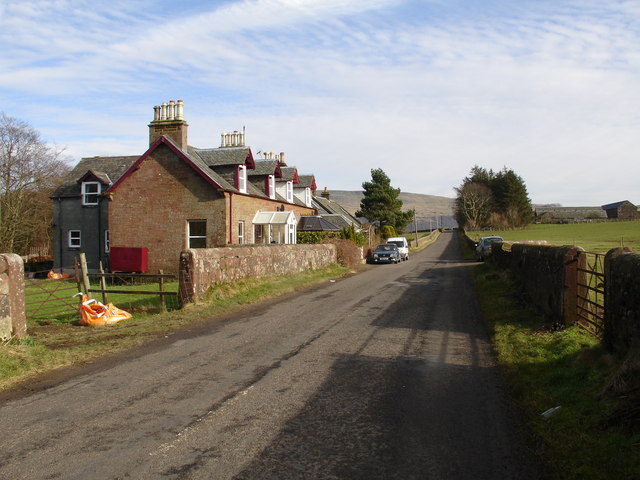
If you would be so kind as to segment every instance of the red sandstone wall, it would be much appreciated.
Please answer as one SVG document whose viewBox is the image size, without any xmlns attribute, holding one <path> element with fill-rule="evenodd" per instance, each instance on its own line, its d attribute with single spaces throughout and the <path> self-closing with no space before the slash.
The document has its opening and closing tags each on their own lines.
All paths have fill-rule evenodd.
<svg viewBox="0 0 640 480">
<path fill-rule="evenodd" d="M 161 145 L 113 193 L 109 206 L 110 246 L 135 247 L 148 247 L 148 266 L 150 271 L 164 270 L 168 272 L 176 272 L 178 265 L 180 252 L 187 247 L 187 221 L 191 219 L 207 219 L 207 243 L 218 245 L 225 242 L 226 227 L 220 224 L 219 218 L 224 218 L 225 204 L 224 196 L 217 191 L 183 162 L 165 145 Z"/>
<path fill-rule="evenodd" d="M 187 220 L 207 220 L 207 245 L 212 247 L 238 243 L 238 221 L 245 220 L 245 243 L 253 243 L 253 226 L 251 222 L 258 210 L 275 211 L 283 203 L 244 195 L 219 192 L 179 158 L 165 145 L 161 145 L 113 192 L 109 206 L 110 246 L 148 248 L 148 270 L 154 272 L 161 269 L 168 273 L 178 271 L 180 252 L 187 248 Z M 312 209 L 285 204 L 285 210 L 293 210 L 297 216 L 314 213 Z M 229 219 L 230 209 L 233 215 Z"/>
<path fill-rule="evenodd" d="M 197 301 L 203 298 L 209 288 L 217 284 L 248 277 L 261 277 L 273 275 L 283 275 L 321 268 L 337 262 L 337 253 L 335 245 L 327 244 L 316 244 L 312 245 L 273 245 L 237 247 L 228 247 L 209 249 L 191 249 L 183 251 L 181 255 L 179 276 L 181 297 L 187 301 Z"/>
</svg>

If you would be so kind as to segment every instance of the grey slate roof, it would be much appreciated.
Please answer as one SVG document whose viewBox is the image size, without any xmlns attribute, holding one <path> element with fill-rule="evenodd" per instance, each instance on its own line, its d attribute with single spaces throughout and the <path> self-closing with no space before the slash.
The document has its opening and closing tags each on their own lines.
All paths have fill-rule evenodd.
<svg viewBox="0 0 640 480">
<path fill-rule="evenodd" d="M 51 196 L 52 198 L 67 197 L 76 197 L 81 195 L 81 186 L 78 182 L 87 172 L 91 172 L 98 178 L 112 183 L 116 182 L 140 156 L 116 156 L 114 157 L 95 157 L 83 158 L 71 171 L 63 180 Z"/>
<path fill-rule="evenodd" d="M 294 167 L 283 167 L 281 168 L 282 176 L 281 181 L 293 181 L 296 172 L 296 168 Z"/>
<path fill-rule="evenodd" d="M 326 219 L 320 216 L 308 216 L 304 215 L 300 217 L 297 228 L 298 231 L 341 231 L 341 229 L 330 222 Z"/>
<path fill-rule="evenodd" d="M 240 193 L 235 187 L 233 170 L 236 165 L 244 164 L 250 154 L 250 147 L 229 147 L 209 149 L 200 149 L 190 146 L 184 151 L 170 138 L 165 136 L 164 140 L 172 145 L 176 149 L 184 154 L 198 171 L 226 191 Z M 105 184 L 110 186 L 117 182 L 141 156 L 120 156 L 116 157 L 92 157 L 82 159 L 66 177 L 52 195 L 51 198 L 66 197 L 79 197 L 81 193 L 81 186 L 79 180 L 89 172 Z M 278 165 L 277 160 L 266 160 L 255 162 L 256 169 L 247 169 L 248 175 L 267 175 L 275 173 Z M 255 196 L 267 198 L 265 191 L 248 180 L 247 185 L 247 194 Z M 290 166 L 287 173 L 293 181 L 296 169 Z M 276 201 L 286 202 L 285 198 L 276 193 Z M 294 199 L 294 203 L 302 205 L 302 203 Z"/>
<path fill-rule="evenodd" d="M 255 169 L 248 171 L 249 176 L 262 176 L 271 175 L 275 173 L 278 162 L 275 160 L 259 160 L 255 162 Z"/>
<path fill-rule="evenodd" d="M 616 209 L 626 203 L 632 203 L 626 200 L 625 201 L 621 201 L 612 203 L 611 204 L 603 205 L 601 208 L 604 210 Z"/>
<path fill-rule="evenodd" d="M 359 229 L 361 225 L 361 223 L 355 216 L 350 213 L 339 204 L 324 197 L 320 196 L 314 196 L 312 199 L 312 205 L 319 213 L 337 226 L 343 227 L 352 225 Z M 341 220 L 338 219 L 339 216 Z"/>
<path fill-rule="evenodd" d="M 313 196 L 313 203 L 317 204 L 316 207 L 318 210 L 328 214 L 337 214 L 342 213 L 344 209 L 337 203 L 320 196 Z"/>
<path fill-rule="evenodd" d="M 239 165 L 244 164 L 250 151 L 249 147 L 230 147 L 207 149 L 200 149 L 193 147 L 188 147 L 188 152 L 190 155 L 194 155 L 201 159 L 206 165 L 210 167 L 230 165 Z"/>
<path fill-rule="evenodd" d="M 299 183 L 294 187 L 299 188 L 304 188 L 308 187 L 311 188 L 313 183 L 314 177 L 313 175 L 298 175 Z"/>
</svg>

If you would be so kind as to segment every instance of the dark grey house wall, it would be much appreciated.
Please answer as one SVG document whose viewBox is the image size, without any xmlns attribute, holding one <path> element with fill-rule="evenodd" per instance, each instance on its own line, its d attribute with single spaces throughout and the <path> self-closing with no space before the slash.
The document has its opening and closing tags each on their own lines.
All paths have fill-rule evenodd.
<svg viewBox="0 0 640 480">
<path fill-rule="evenodd" d="M 73 267 L 75 257 L 84 252 L 87 260 L 88 268 L 93 271 L 98 271 L 99 263 L 102 260 L 104 268 L 108 270 L 108 255 L 105 251 L 105 232 L 108 228 L 108 201 L 105 197 L 100 199 L 100 204 L 96 206 L 83 206 L 80 198 L 57 198 L 53 200 L 54 243 L 54 269 Z M 79 230 L 81 234 L 81 246 L 77 248 L 69 248 L 68 243 L 68 234 L 69 230 Z"/>
</svg>

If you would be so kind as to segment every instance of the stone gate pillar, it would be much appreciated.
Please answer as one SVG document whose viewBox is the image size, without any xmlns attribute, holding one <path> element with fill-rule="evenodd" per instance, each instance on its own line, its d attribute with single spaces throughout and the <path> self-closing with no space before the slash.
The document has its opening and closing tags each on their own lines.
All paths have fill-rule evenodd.
<svg viewBox="0 0 640 480">
<path fill-rule="evenodd" d="M 25 337 L 27 332 L 25 310 L 24 281 L 24 265 L 21 257 L 15 254 L 0 254 L 0 338 L 7 340 L 12 337 L 19 338 Z"/>
</svg>

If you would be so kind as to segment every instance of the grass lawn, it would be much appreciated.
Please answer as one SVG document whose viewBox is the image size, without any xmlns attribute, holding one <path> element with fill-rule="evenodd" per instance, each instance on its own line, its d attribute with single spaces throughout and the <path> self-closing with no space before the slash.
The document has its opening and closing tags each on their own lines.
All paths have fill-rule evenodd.
<svg viewBox="0 0 640 480">
<path fill-rule="evenodd" d="M 533 224 L 524 229 L 517 230 L 497 231 L 467 232 L 468 236 L 476 240 L 482 236 L 497 235 L 501 236 L 507 241 L 545 240 L 551 245 L 577 245 L 588 251 L 602 253 L 606 253 L 609 249 L 625 246 L 631 247 L 640 253 L 640 221 L 629 221 L 627 222 L 613 222 L 570 224 Z"/>
</svg>

